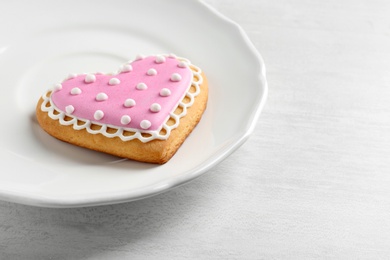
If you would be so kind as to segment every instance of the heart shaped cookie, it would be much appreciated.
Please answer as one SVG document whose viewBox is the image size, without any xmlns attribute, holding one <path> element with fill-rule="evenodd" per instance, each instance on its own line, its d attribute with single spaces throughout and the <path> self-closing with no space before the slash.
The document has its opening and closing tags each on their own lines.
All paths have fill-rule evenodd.
<svg viewBox="0 0 390 260">
<path fill-rule="evenodd" d="M 145 57 L 138 55 L 135 60 L 122 65 L 117 73 L 104 74 L 98 73 L 70 74 L 65 80 L 56 84 L 42 96 L 37 105 L 36 113 L 38 121 L 42 128 L 51 135 L 63 141 L 87 148 L 135 160 L 161 164 L 167 162 L 175 153 L 199 121 L 206 107 L 208 94 L 207 81 L 203 72 L 188 60 L 171 55 L 154 55 Z"/>
</svg>

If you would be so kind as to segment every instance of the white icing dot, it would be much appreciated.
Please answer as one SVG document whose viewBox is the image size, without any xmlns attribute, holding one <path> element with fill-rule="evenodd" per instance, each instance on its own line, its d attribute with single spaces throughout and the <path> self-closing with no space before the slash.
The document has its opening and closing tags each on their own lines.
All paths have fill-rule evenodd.
<svg viewBox="0 0 390 260">
<path fill-rule="evenodd" d="M 150 107 L 150 111 L 155 112 L 155 113 L 160 111 L 161 109 L 161 105 L 157 103 L 153 103 Z"/>
<path fill-rule="evenodd" d="M 160 64 L 165 62 L 166 60 L 167 59 L 163 56 L 161 55 L 157 55 L 159 56 L 156 56 L 155 63 Z"/>
<path fill-rule="evenodd" d="M 182 79 L 181 75 L 177 73 L 173 73 L 171 76 L 171 81 L 177 82 L 181 80 Z"/>
<path fill-rule="evenodd" d="M 84 82 L 87 83 L 91 83 L 96 81 L 96 76 L 93 74 L 87 74 L 85 77 Z"/>
<path fill-rule="evenodd" d="M 104 114 L 102 110 L 96 110 L 94 114 L 94 119 L 97 120 L 101 120 L 104 116 Z"/>
<path fill-rule="evenodd" d="M 99 101 L 103 101 L 108 99 L 108 98 L 107 94 L 106 94 L 102 92 L 100 94 L 99 92 L 96 96 L 96 100 Z"/>
<path fill-rule="evenodd" d="M 180 61 L 177 66 L 181 68 L 187 68 L 187 66 L 188 66 L 186 62 Z"/>
<path fill-rule="evenodd" d="M 135 58 L 135 60 L 140 60 L 144 59 L 144 55 L 140 54 L 137 54 Z"/>
<path fill-rule="evenodd" d="M 146 90 L 147 89 L 147 85 L 146 84 L 141 82 L 142 83 L 138 83 L 136 87 L 138 90 Z"/>
<path fill-rule="evenodd" d="M 72 88 L 70 92 L 72 95 L 78 95 L 82 93 L 81 89 L 76 87 L 74 88 Z"/>
<path fill-rule="evenodd" d="M 160 95 L 160 96 L 165 97 L 170 96 L 171 95 L 171 91 L 167 88 L 163 88 L 162 90 L 161 88 Z"/>
<path fill-rule="evenodd" d="M 68 74 L 67 79 L 72 79 L 77 77 L 77 74 L 73 73 L 69 73 L 71 74 Z"/>
<path fill-rule="evenodd" d="M 127 107 L 132 107 L 136 105 L 136 104 L 135 100 L 128 98 L 130 99 L 126 99 L 124 103 L 124 106 Z"/>
<path fill-rule="evenodd" d="M 129 72 L 133 70 L 132 65 L 130 64 L 126 64 L 122 65 L 122 66 L 119 71 L 121 73 Z"/>
<path fill-rule="evenodd" d="M 146 129 L 150 128 L 151 124 L 152 123 L 148 120 L 143 120 L 140 122 L 140 126 L 142 129 Z"/>
<path fill-rule="evenodd" d="M 152 68 L 147 71 L 147 75 L 152 76 L 157 75 L 157 73 L 156 69 Z"/>
<path fill-rule="evenodd" d="M 168 57 L 171 58 L 177 58 L 177 56 L 175 54 L 171 53 L 171 55 L 170 53 Z"/>
<path fill-rule="evenodd" d="M 121 124 L 126 125 L 130 123 L 131 121 L 131 117 L 127 115 L 123 115 L 121 118 Z"/>
<path fill-rule="evenodd" d="M 58 83 L 54 85 L 53 90 L 54 92 L 58 91 L 62 89 L 62 84 Z"/>
<path fill-rule="evenodd" d="M 69 105 L 65 107 L 65 112 L 68 114 L 72 114 L 74 111 L 75 110 L 73 106 L 71 105 Z"/>
<path fill-rule="evenodd" d="M 117 78 L 111 78 L 109 81 L 109 85 L 116 85 L 120 84 L 120 80 Z"/>
</svg>

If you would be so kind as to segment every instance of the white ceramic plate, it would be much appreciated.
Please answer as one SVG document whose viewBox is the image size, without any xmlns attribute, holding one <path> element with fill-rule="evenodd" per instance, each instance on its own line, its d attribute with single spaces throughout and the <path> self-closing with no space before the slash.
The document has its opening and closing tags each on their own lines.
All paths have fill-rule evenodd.
<svg viewBox="0 0 390 260">
<path fill-rule="evenodd" d="M 38 0 L 34 1 L 8 1 L 0 4 L 0 81 L 2 117 L 0 157 L 1 166 L 0 181 L 0 199 L 24 204 L 48 207 L 74 207 L 109 204 L 134 200 L 157 194 L 184 183 L 204 173 L 228 156 L 244 142 L 252 131 L 266 98 L 267 88 L 263 61 L 240 27 L 205 4 L 198 1 L 166 0 L 148 0 L 138 1 L 120 0 L 100 2 L 91 1 L 48 1 Z M 103 71 L 111 72 L 124 62 L 133 58 L 140 53 L 147 54 L 170 53 L 187 58 L 204 70 L 208 77 L 210 90 L 208 108 L 199 124 L 174 157 L 164 165 L 160 166 L 130 161 L 84 149 L 58 141 L 41 130 L 35 118 L 35 104 L 43 92 L 70 73 Z"/>
</svg>

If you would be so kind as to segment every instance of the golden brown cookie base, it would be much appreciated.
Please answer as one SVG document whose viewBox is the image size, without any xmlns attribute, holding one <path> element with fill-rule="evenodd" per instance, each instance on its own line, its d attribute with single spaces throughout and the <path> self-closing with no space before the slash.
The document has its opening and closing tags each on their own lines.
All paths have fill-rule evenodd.
<svg viewBox="0 0 390 260">
<path fill-rule="evenodd" d="M 60 124 L 58 120 L 54 120 L 49 117 L 48 113 L 41 110 L 42 98 L 39 101 L 36 108 L 36 116 L 41 127 L 48 133 L 59 140 L 90 149 L 138 161 L 151 163 L 162 164 L 166 163 L 177 151 L 181 145 L 199 122 L 204 111 L 206 109 L 208 97 L 208 84 L 205 76 L 202 72 L 203 81 L 200 87 L 200 93 L 195 97 L 195 101 L 193 105 L 187 109 L 187 115 L 181 118 L 179 126 L 175 129 L 171 131 L 169 138 L 166 140 L 155 140 L 143 143 L 137 139 L 127 141 L 123 141 L 118 137 L 109 138 L 101 134 L 90 134 L 85 129 L 79 130 L 73 129 L 72 125 L 65 126 Z"/>
</svg>

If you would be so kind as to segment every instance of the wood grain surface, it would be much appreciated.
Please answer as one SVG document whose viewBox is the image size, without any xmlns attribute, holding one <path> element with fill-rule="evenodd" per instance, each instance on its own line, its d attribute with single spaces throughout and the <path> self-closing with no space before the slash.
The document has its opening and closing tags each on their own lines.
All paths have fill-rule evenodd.
<svg viewBox="0 0 390 260">
<path fill-rule="evenodd" d="M 70 209 L 52 209 L 32 207 L 0 201 L 0 259 L 388 259 L 390 254 L 390 10 L 390 2 L 382 0 L 278 1 L 254 0 L 206 0 L 209 4 L 241 25 L 265 60 L 269 87 L 268 100 L 253 134 L 243 146 L 220 164 L 198 179 L 168 192 L 144 200 L 116 205 Z"/>
</svg>

